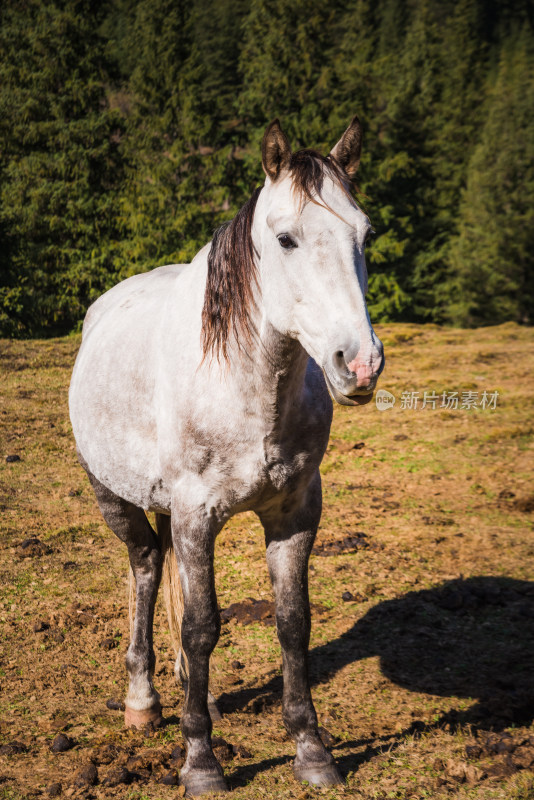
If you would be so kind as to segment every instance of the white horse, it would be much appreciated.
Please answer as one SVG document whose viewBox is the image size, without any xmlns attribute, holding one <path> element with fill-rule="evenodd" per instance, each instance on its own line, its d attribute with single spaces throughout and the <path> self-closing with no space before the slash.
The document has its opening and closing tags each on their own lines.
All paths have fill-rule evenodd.
<svg viewBox="0 0 534 800">
<path fill-rule="evenodd" d="M 162 720 L 159 698 L 152 681 L 155 660 L 152 635 L 153 615 L 165 554 L 177 562 L 184 608 L 175 610 L 181 624 L 180 673 L 189 665 L 182 725 L 188 753 L 179 779 L 190 796 L 226 789 L 223 772 L 212 751 L 208 691 L 209 658 L 221 631 L 212 570 L 215 538 L 230 516 L 247 509 L 257 513 L 265 530 L 267 559 L 276 601 L 276 624 L 283 657 L 283 721 L 296 742 L 295 776 L 319 786 L 343 781 L 332 757 L 320 740 L 307 672 L 310 619 L 307 583 L 308 560 L 321 514 L 320 463 L 326 449 L 332 414 L 330 394 L 340 404 L 357 405 L 369 402 L 383 365 L 383 348 L 372 327 L 364 299 L 367 287 L 364 247 L 371 225 L 348 192 L 349 181 L 359 165 L 362 129 L 356 116 L 328 157 L 306 149 L 293 154 L 277 119 L 266 129 L 261 149 L 266 182 L 189 265 L 171 265 L 128 279 L 105 294 L 89 309 L 70 387 L 70 413 L 80 459 L 89 476 L 106 522 L 127 546 L 136 586 L 136 615 L 126 661 L 130 679 L 125 716 L 127 725 L 142 726 Z M 145 510 L 156 512 L 157 535 L 147 520 Z"/>
</svg>

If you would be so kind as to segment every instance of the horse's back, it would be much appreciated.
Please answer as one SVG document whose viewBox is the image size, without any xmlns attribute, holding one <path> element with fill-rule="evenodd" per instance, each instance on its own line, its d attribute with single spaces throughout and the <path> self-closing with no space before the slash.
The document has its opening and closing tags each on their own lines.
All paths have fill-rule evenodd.
<svg viewBox="0 0 534 800">
<path fill-rule="evenodd" d="M 108 311 L 120 307 L 137 299 L 142 303 L 142 296 L 149 293 L 153 296 L 159 294 L 163 297 L 188 265 L 189 264 L 169 264 L 144 273 L 134 275 L 117 284 L 98 298 L 89 308 L 84 319 L 82 336 L 85 337 L 94 324 Z"/>
</svg>

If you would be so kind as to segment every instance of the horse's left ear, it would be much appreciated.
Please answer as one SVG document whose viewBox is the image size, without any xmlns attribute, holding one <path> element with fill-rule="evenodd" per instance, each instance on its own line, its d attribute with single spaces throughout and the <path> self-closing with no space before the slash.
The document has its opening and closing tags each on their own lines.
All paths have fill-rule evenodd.
<svg viewBox="0 0 534 800">
<path fill-rule="evenodd" d="M 362 139 L 362 127 L 358 116 L 354 116 L 349 126 L 344 133 L 339 141 L 332 150 L 330 154 L 344 170 L 347 175 L 351 178 L 356 174 L 360 162 Z"/>
<path fill-rule="evenodd" d="M 278 119 L 274 119 L 266 129 L 262 142 L 262 164 L 266 175 L 275 181 L 283 170 L 288 167 L 291 155 L 291 150 L 289 142 L 286 136 L 282 130 Z"/>
</svg>

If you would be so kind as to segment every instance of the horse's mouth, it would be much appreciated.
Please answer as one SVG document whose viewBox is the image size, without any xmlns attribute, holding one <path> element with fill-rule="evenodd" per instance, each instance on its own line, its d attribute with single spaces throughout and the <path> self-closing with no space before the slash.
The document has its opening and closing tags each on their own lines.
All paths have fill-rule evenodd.
<svg viewBox="0 0 534 800">
<path fill-rule="evenodd" d="M 323 372 L 328 390 L 333 400 L 335 400 L 338 404 L 350 406 L 363 405 L 367 404 L 372 400 L 374 392 L 374 386 L 372 389 L 365 391 L 361 391 L 351 395 L 345 395 L 333 386 L 327 374 L 326 370 L 323 369 Z"/>
</svg>

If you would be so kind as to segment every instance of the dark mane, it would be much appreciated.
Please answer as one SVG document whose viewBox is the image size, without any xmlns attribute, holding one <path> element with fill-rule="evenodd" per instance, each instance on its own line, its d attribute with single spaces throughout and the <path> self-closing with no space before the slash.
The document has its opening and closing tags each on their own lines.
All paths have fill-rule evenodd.
<svg viewBox="0 0 534 800">
<path fill-rule="evenodd" d="M 233 329 L 236 339 L 242 331 L 247 341 L 251 339 L 251 326 L 250 311 L 253 299 L 253 286 L 257 279 L 251 230 L 254 212 L 261 188 L 257 188 L 232 221 L 224 224 L 215 231 L 208 257 L 208 270 L 202 318 L 202 346 L 204 358 L 211 349 L 219 358 L 221 351 L 225 361 L 228 357 L 227 344 L 229 334 Z"/>
<path fill-rule="evenodd" d="M 241 335 L 249 344 L 253 334 L 251 314 L 254 297 L 254 285 L 257 281 L 257 276 L 252 238 L 252 225 L 256 203 L 262 188 L 258 188 L 233 219 L 215 230 L 208 257 L 208 271 L 202 315 L 202 349 L 204 358 L 212 351 L 214 355 L 228 359 L 227 344 L 231 331 L 238 342 Z M 289 166 L 294 192 L 300 196 L 302 202 L 310 201 L 316 203 L 321 194 L 325 173 L 330 174 L 348 195 L 350 180 L 334 159 L 309 149 L 303 149 L 291 155 Z"/>
</svg>

